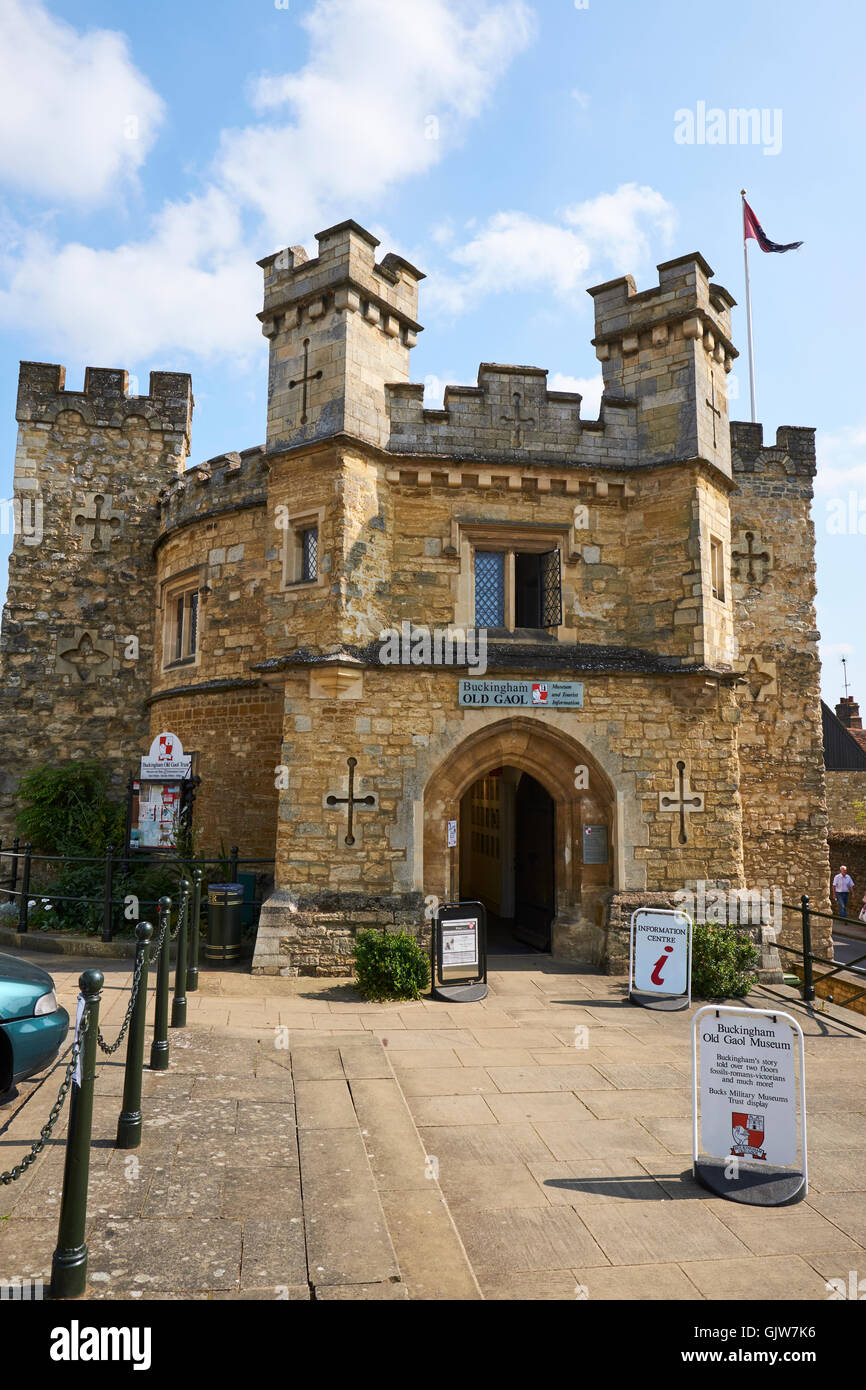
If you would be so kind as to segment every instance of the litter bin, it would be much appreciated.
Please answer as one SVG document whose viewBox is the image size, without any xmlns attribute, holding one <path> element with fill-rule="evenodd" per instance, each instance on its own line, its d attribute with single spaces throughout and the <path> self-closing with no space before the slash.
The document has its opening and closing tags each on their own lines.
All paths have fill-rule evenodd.
<svg viewBox="0 0 866 1390">
<path fill-rule="evenodd" d="M 242 913 L 244 890 L 242 884 L 235 883 L 225 884 L 210 884 L 208 890 L 208 919 L 207 938 L 204 950 L 205 958 L 210 962 L 223 964 L 239 960 L 241 952 Z"/>
</svg>

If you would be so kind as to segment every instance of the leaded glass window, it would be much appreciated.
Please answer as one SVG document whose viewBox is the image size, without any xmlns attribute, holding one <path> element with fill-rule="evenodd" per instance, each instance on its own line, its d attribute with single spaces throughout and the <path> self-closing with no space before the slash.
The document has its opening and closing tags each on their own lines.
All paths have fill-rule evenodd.
<svg viewBox="0 0 866 1390">
<path fill-rule="evenodd" d="M 318 570 L 318 529 L 314 527 L 303 530 L 301 537 L 301 580 L 306 581 L 312 581 L 317 578 Z"/>
<path fill-rule="evenodd" d="M 477 551 L 475 555 L 475 622 L 478 627 L 504 627 L 505 587 L 505 552 Z"/>
</svg>

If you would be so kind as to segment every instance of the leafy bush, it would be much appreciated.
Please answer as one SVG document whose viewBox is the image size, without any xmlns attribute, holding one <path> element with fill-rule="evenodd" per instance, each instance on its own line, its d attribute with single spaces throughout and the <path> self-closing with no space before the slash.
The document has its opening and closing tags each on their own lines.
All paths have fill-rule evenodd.
<svg viewBox="0 0 866 1390">
<path fill-rule="evenodd" d="M 745 934 L 728 925 L 695 922 L 693 930 L 692 990 L 694 995 L 708 999 L 719 999 L 746 996 L 757 979 L 754 968 L 758 958 L 758 950 Z"/>
<path fill-rule="evenodd" d="M 95 761 L 75 761 L 60 766 L 44 765 L 26 773 L 19 783 L 18 796 L 21 807 L 17 819 L 17 828 L 23 840 L 32 842 L 35 852 L 46 854 L 101 855 L 110 844 L 121 847 L 125 833 L 125 805 L 110 799 L 108 774 L 104 767 Z"/>
<path fill-rule="evenodd" d="M 372 930 L 358 931 L 355 941 L 355 967 L 359 989 L 370 1000 L 401 999 L 418 999 L 430 983 L 429 962 L 426 954 L 416 940 L 406 932 L 382 933 Z"/>
</svg>

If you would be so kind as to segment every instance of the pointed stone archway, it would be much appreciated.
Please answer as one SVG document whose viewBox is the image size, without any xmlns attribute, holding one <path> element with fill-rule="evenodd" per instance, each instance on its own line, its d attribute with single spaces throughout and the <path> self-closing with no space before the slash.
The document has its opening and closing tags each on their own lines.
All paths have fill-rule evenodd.
<svg viewBox="0 0 866 1390">
<path fill-rule="evenodd" d="M 448 754 L 431 776 L 424 791 L 424 892 L 448 902 L 456 899 L 459 892 L 459 848 L 447 848 L 447 822 L 459 821 L 461 797 L 479 779 L 500 767 L 513 767 L 530 774 L 552 797 L 555 809 L 554 850 L 555 913 L 552 925 L 552 954 L 558 958 L 596 961 L 601 958 L 604 938 L 603 907 L 615 885 L 616 845 L 616 796 L 612 782 L 595 757 L 575 739 L 539 717 L 514 716 L 492 723 L 467 736 Z M 607 826 L 608 849 L 607 864 L 584 864 L 582 852 L 585 825 Z"/>
</svg>

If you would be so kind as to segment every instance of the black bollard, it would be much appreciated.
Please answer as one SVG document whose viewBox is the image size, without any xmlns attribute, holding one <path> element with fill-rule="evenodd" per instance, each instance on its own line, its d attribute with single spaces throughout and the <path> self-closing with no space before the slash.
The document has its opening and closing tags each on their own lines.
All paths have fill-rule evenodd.
<svg viewBox="0 0 866 1390">
<path fill-rule="evenodd" d="M 804 968 L 803 987 L 803 999 L 807 1002 L 814 1002 L 816 995 L 813 974 L 813 957 L 812 953 L 810 900 L 808 894 L 803 894 L 801 900 L 803 963 Z"/>
<path fill-rule="evenodd" d="M 197 991 L 199 980 L 199 964 L 201 899 L 202 887 L 202 872 L 199 868 L 194 873 L 194 883 L 192 915 L 189 926 L 189 961 L 187 969 L 186 986 L 188 993 Z"/>
<path fill-rule="evenodd" d="M 170 921 L 171 899 L 163 896 L 159 901 L 160 934 L 164 937 L 158 963 L 155 995 L 154 1028 L 150 1057 L 150 1069 L 156 1071 L 167 1070 L 169 1065 L 168 1021 L 168 1010 L 170 978 Z"/>
<path fill-rule="evenodd" d="M 136 943 L 135 970 L 140 972 L 138 990 L 129 1025 L 125 1067 L 122 1109 L 118 1122 L 116 1148 L 131 1149 L 140 1146 L 142 1130 L 141 1097 L 146 1018 L 149 959 L 149 944 L 154 930 L 149 922 L 140 922 L 136 928 Z"/>
<path fill-rule="evenodd" d="M 172 1004 L 171 1027 L 185 1027 L 187 1018 L 187 1001 L 185 992 L 187 967 L 187 932 L 190 897 L 189 884 L 184 882 L 179 912 L 177 939 L 177 951 L 174 994 Z"/>
<path fill-rule="evenodd" d="M 102 972 L 96 969 L 85 971 L 78 982 L 85 1002 L 82 1023 L 86 1020 L 87 1026 L 79 1058 L 80 1085 L 74 1078 L 71 1084 L 70 1106 L 57 1246 L 53 1254 L 50 1293 L 53 1298 L 75 1298 L 85 1292 L 88 1254 L 86 1242 L 87 1202 L 99 1007 L 104 978 Z"/>
</svg>

